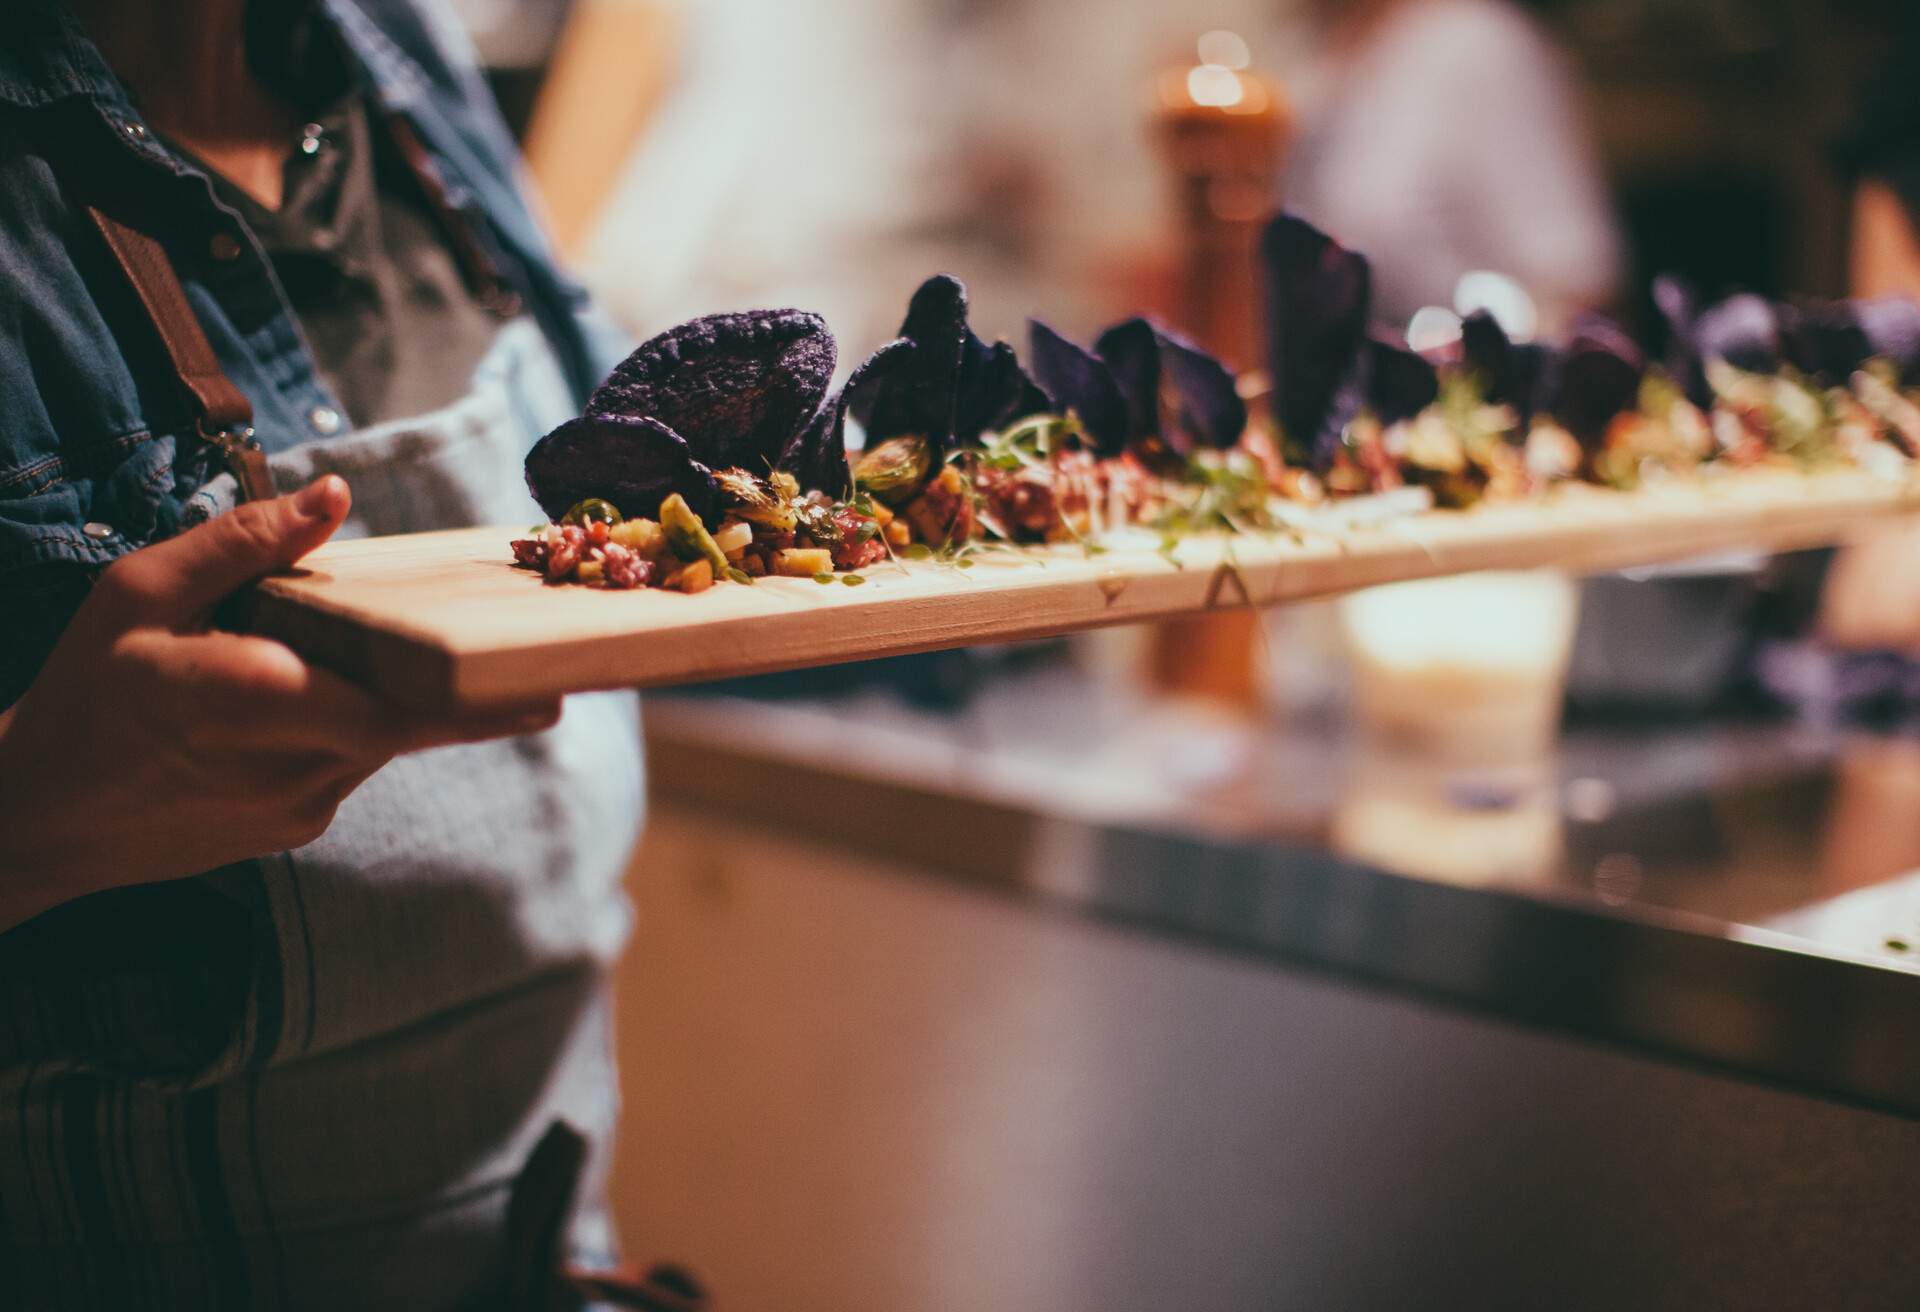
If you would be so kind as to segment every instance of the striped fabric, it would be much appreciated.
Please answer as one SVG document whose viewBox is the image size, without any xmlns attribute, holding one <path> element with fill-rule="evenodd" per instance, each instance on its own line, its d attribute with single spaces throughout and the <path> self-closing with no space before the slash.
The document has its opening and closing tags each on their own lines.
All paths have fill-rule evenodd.
<svg viewBox="0 0 1920 1312">
<path fill-rule="evenodd" d="M 594 1143 L 571 1236 L 576 1255 L 604 1256 L 612 1247 L 600 1199 L 601 1154 L 616 1107 L 602 976 L 629 927 L 620 876 L 637 832 L 643 797 L 635 697 L 574 697 L 556 729 L 524 739 L 441 750 L 395 761 L 346 801 L 329 833 L 309 847 L 174 884 L 123 889 L 65 906 L 0 939 L 0 1308 L 457 1309 L 503 1307 L 513 1279 L 506 1211 L 516 1176 L 542 1134 L 561 1121 Z M 433 415 L 371 428 L 275 456 L 275 478 L 288 487 L 330 470 L 347 474 L 356 495 L 352 534 L 536 518 L 520 478 L 520 456 L 534 437 L 572 412 L 571 391 L 537 328 L 525 320 L 505 327 L 461 402 Z"/>
</svg>

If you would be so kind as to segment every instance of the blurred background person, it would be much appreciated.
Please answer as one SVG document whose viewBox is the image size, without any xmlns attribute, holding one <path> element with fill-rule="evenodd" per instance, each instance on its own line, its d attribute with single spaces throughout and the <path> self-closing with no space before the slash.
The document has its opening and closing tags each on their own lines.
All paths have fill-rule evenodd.
<svg viewBox="0 0 1920 1312">
<path fill-rule="evenodd" d="M 1066 0 L 728 0 L 582 0 L 561 43 L 548 100 L 529 128 L 529 153 L 538 175 L 565 155 L 594 162 L 565 165 L 568 200 L 582 199 L 591 219 L 556 215 L 590 282 L 620 318 L 640 333 L 716 308 L 775 303 L 804 305 L 825 314 L 850 356 L 891 337 L 912 287 L 934 270 L 950 270 L 968 283 L 980 331 L 1024 341 L 1024 319 L 1039 312 L 1069 332 L 1084 332 L 1153 298 L 1166 260 L 1166 185 L 1145 126 L 1151 75 L 1209 26 L 1263 31 L 1276 16 L 1271 0 L 1221 0 L 1171 9 L 1148 0 L 1121 0 L 1092 9 Z M 645 50 L 595 34 L 629 32 L 649 12 L 666 52 L 658 74 Z M 652 106 L 635 132 L 618 106 L 639 97 Z M 628 149 L 582 145 L 595 136 L 626 135 Z M 570 96 L 561 82 L 607 90 Z M 659 90 L 634 87 L 636 66 Z"/>
<path fill-rule="evenodd" d="M 1920 56 L 1920 12 L 1907 13 L 1884 73 L 1868 90 L 1857 121 L 1842 145 L 1841 158 L 1852 186 L 1853 214 L 1850 248 L 1850 283 L 1854 295 L 1920 297 L 1920 83 L 1912 75 Z M 1899 650 L 1920 657 L 1920 525 L 1889 530 L 1836 557 L 1822 600 L 1822 629 L 1833 642 L 1852 648 Z"/>
<path fill-rule="evenodd" d="M 1286 204 L 1373 261 L 1375 309 L 1382 320 L 1402 326 L 1422 306 L 1451 306 L 1460 276 L 1481 269 L 1516 279 L 1535 300 L 1541 334 L 1552 335 L 1580 312 L 1612 301 L 1621 269 L 1620 240 L 1592 138 L 1567 61 L 1533 20 L 1508 0 L 1309 0 L 1318 35 L 1318 57 L 1304 62 L 1289 82 L 1300 126 L 1285 179 Z"/>
</svg>

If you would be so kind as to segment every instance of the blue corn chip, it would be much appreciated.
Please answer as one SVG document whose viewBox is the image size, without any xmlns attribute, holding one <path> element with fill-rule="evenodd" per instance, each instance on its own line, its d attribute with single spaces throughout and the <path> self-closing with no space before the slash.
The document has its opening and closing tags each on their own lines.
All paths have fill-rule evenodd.
<svg viewBox="0 0 1920 1312">
<path fill-rule="evenodd" d="M 852 414 L 859 419 L 871 442 L 904 435 L 924 436 L 941 455 L 953 448 L 957 406 L 968 333 L 966 321 L 967 299 L 963 284 L 944 273 L 928 279 L 915 291 L 897 337 L 912 343 L 910 354 L 887 368 L 869 391 L 852 399 Z"/>
<path fill-rule="evenodd" d="M 1906 379 L 1920 369 L 1920 303 L 1902 296 L 1830 302 L 1807 302 L 1780 310 L 1785 355 L 1796 367 L 1833 385 L 1843 384 L 1851 374 L 1872 359 L 1886 360 Z"/>
<path fill-rule="evenodd" d="M 644 343 L 623 361 L 589 399 L 585 414 L 653 418 L 683 436 L 701 461 L 712 468 L 739 467 L 763 471 L 820 409 L 837 360 L 834 340 L 820 316 L 799 310 L 773 310 L 708 316 L 685 323 Z"/>
<path fill-rule="evenodd" d="M 1269 357 L 1273 412 L 1281 430 L 1282 449 L 1289 461 L 1323 469 L 1337 451 L 1343 432 L 1365 396 L 1366 348 L 1371 289 L 1370 267 L 1364 257 L 1347 250 L 1301 218 L 1283 213 L 1269 222 L 1260 239 L 1265 274 Z"/>
<path fill-rule="evenodd" d="M 865 396 L 909 367 L 915 344 L 902 337 L 885 344 L 853 371 L 838 393 L 822 406 L 812 422 L 794 438 L 780 458 L 777 466 L 792 473 L 805 489 L 817 489 L 838 497 L 853 482 L 845 442 L 845 427 L 849 409 L 857 397 Z"/>
<path fill-rule="evenodd" d="M 1557 381 L 1559 355 L 1554 349 L 1540 343 L 1513 343 L 1493 315 L 1483 310 L 1468 316 L 1462 325 L 1462 366 L 1478 378 L 1484 398 L 1491 404 L 1507 406 L 1515 412 L 1518 430 L 1524 431 L 1535 413 L 1551 404 L 1552 389 Z"/>
<path fill-rule="evenodd" d="M 1222 361 L 1186 337 L 1156 326 L 1155 333 L 1166 378 L 1171 382 L 1178 408 L 1178 425 L 1184 435 L 1203 446 L 1222 450 L 1234 446 L 1244 434 L 1247 423 L 1247 406 L 1239 394 L 1234 374 Z"/>
<path fill-rule="evenodd" d="M 1366 406 L 1382 424 L 1394 424 L 1413 417 L 1438 398 L 1438 375 L 1435 366 L 1421 355 L 1404 347 L 1371 337 L 1367 343 L 1365 379 L 1363 391 Z"/>
<path fill-rule="evenodd" d="M 1694 404 L 1705 408 L 1714 400 L 1706 376 L 1706 363 L 1719 359 L 1742 369 L 1768 373 L 1780 367 L 1785 351 L 1782 316 L 1774 305 L 1758 295 L 1740 293 L 1713 305 L 1703 305 L 1694 290 L 1682 280 L 1666 274 L 1654 280 L 1653 296 L 1668 329 L 1667 370 Z M 1825 349 L 1830 344 L 1822 342 L 1816 349 Z"/>
<path fill-rule="evenodd" d="M 1051 401 L 1021 365 L 1014 347 L 1002 340 L 989 345 L 970 330 L 965 335 L 954 422 L 954 441 L 961 446 L 974 443 L 987 431 L 1000 429 L 1014 420 L 1052 409 Z"/>
<path fill-rule="evenodd" d="M 660 504 L 670 493 L 680 492 L 697 513 L 706 514 L 714 498 L 712 468 L 696 458 L 686 438 L 655 418 L 591 413 L 561 425 L 537 442 L 525 460 L 527 487 L 550 519 L 559 520 L 575 503 L 590 498 L 606 499 L 626 516 L 657 516 Z"/>
<path fill-rule="evenodd" d="M 1904 380 L 1913 381 L 1920 372 L 1920 301 L 1896 296 L 1848 301 L 1855 320 L 1866 339 L 1872 357 L 1883 359 L 1895 366 Z"/>
<path fill-rule="evenodd" d="M 1845 302 L 1811 302 L 1778 310 L 1783 353 L 1795 369 L 1829 384 L 1843 383 L 1875 353 L 1852 305 Z"/>
<path fill-rule="evenodd" d="M 1096 339 L 1095 354 L 1108 365 L 1126 404 L 1130 442 L 1157 438 L 1173 449 L 1187 454 L 1195 445 L 1223 449 L 1237 443 L 1246 426 L 1246 408 L 1237 391 L 1234 376 L 1225 365 L 1194 342 L 1144 318 L 1135 317 L 1109 327 Z M 1172 429 L 1165 423 L 1165 400 L 1170 396 L 1174 412 Z"/>
<path fill-rule="evenodd" d="M 1119 455 L 1133 438 L 1133 423 L 1127 398 L 1107 362 L 1036 319 L 1030 321 L 1030 359 L 1035 378 L 1061 409 L 1075 413 L 1094 450 L 1102 456 Z"/>
<path fill-rule="evenodd" d="M 1744 293 L 1732 296 L 1700 312 L 1692 326 L 1692 351 L 1702 361 L 1718 359 L 1750 372 L 1772 372 L 1781 365 L 1783 353 L 1780 315 L 1774 305 L 1761 296 Z"/>
<path fill-rule="evenodd" d="M 1590 316 L 1575 329 L 1560 369 L 1552 409 L 1557 420 L 1588 449 L 1599 447 L 1613 418 L 1635 406 L 1646 366 L 1637 345 L 1616 325 L 1598 316 Z"/>
<path fill-rule="evenodd" d="M 1668 373 L 1695 405 L 1705 407 L 1712 402 L 1711 392 L 1706 382 L 1703 363 L 1696 346 L 1696 323 L 1699 311 L 1700 298 L 1689 283 L 1675 275 L 1664 274 L 1655 278 L 1652 288 L 1652 298 L 1665 323 L 1667 338 L 1665 365 Z"/>
<path fill-rule="evenodd" d="M 1126 441 L 1132 443 L 1161 436 L 1162 355 L 1158 335 L 1150 321 L 1137 317 L 1110 326 L 1096 338 L 1093 353 L 1107 368 L 1121 395 L 1127 416 Z"/>
<path fill-rule="evenodd" d="M 895 355 L 865 388 L 854 388 L 850 412 L 861 422 L 870 443 L 907 435 L 927 437 L 938 455 L 977 441 L 981 434 L 1022 416 L 1050 409 L 1052 402 L 1021 366 L 1015 350 L 1003 341 L 988 345 L 967 326 L 968 301 L 963 283 L 944 273 L 928 279 L 914 293 L 898 336 L 911 347 L 905 359 Z"/>
</svg>

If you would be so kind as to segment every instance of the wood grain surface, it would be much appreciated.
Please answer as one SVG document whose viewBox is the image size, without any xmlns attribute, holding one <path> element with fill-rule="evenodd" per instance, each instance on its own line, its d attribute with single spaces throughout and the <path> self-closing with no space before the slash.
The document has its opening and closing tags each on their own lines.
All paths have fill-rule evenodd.
<svg viewBox="0 0 1920 1312">
<path fill-rule="evenodd" d="M 1088 628 L 1334 594 L 1383 583 L 1476 570 L 1551 567 L 1577 573 L 1642 565 L 1732 548 L 1783 550 L 1835 543 L 1891 516 L 1920 511 L 1920 482 L 1896 483 L 1853 472 L 1813 475 L 1748 471 L 1629 494 L 1573 485 L 1528 502 L 1329 525 L 1293 535 L 1188 540 L 1169 564 L 1146 539 L 1091 556 L 1075 546 L 986 556 L 970 570 L 930 561 L 873 566 L 859 587 L 783 578 L 717 586 L 700 595 L 554 585 L 510 564 L 509 542 L 522 528 L 492 527 L 331 543 L 308 557 L 298 570 L 263 580 L 240 608 L 244 624 L 408 706 L 429 710 L 478 707 L 588 689 L 690 683 L 932 649 L 1055 635 Z"/>
</svg>

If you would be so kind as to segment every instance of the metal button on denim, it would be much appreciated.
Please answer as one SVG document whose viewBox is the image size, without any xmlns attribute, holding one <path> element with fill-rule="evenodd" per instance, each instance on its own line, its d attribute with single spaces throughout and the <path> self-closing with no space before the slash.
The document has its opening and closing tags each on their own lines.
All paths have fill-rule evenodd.
<svg viewBox="0 0 1920 1312">
<path fill-rule="evenodd" d="M 117 530 L 111 525 L 96 521 L 89 521 L 82 526 L 82 533 L 91 540 L 98 542 L 107 541 L 117 536 Z"/>
<path fill-rule="evenodd" d="M 330 436 L 340 429 L 342 420 L 338 411 L 328 406 L 317 406 L 308 413 L 308 422 L 315 432 L 323 436 Z"/>
</svg>

